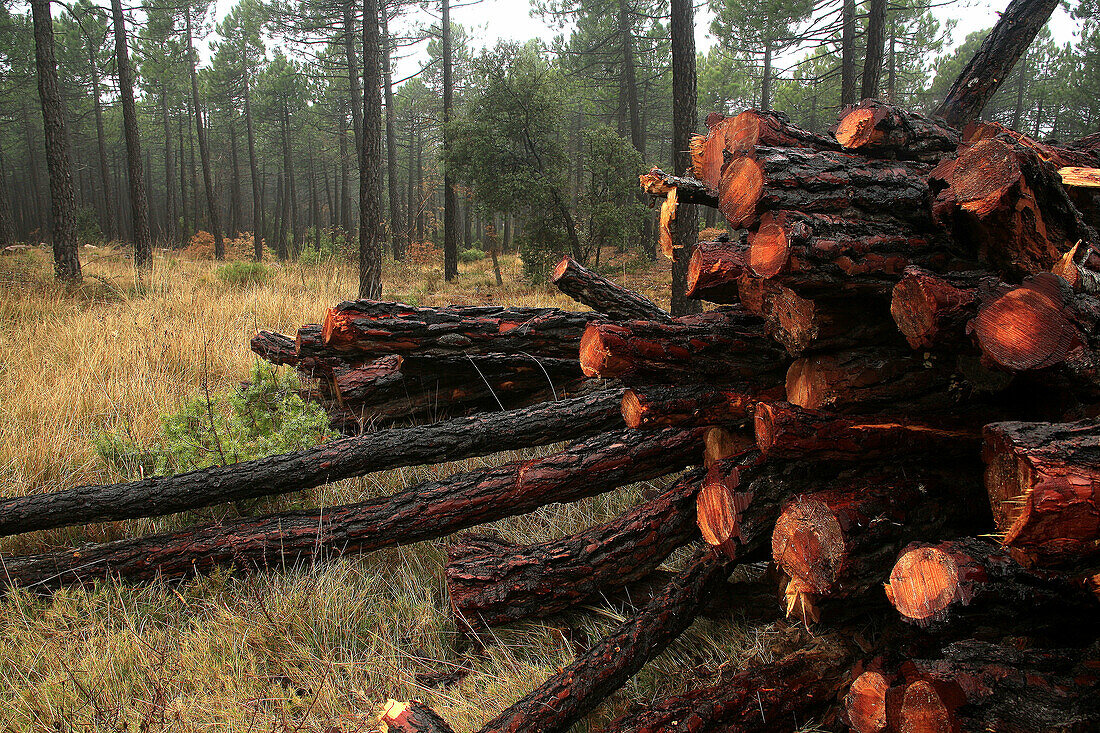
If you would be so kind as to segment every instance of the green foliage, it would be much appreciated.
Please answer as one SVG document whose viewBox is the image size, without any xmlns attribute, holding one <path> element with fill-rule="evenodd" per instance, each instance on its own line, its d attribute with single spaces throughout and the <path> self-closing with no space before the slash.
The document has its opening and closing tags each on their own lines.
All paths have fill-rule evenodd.
<svg viewBox="0 0 1100 733">
<path fill-rule="evenodd" d="M 475 247 L 471 247 L 471 248 L 459 251 L 457 256 L 460 263 L 470 263 L 482 260 L 487 256 L 486 252 Z"/>
<path fill-rule="evenodd" d="M 149 444 L 138 444 L 125 434 L 111 433 L 100 436 L 96 442 L 97 452 L 104 462 L 129 478 L 184 472 L 213 465 L 221 465 L 299 450 L 315 445 L 330 436 L 327 414 L 317 404 L 304 401 L 298 393 L 300 385 L 296 375 L 289 371 L 278 371 L 268 365 L 257 362 L 252 369 L 249 382 L 234 392 L 227 394 L 200 395 L 185 402 L 177 412 L 162 417 L 162 434 Z"/>
<path fill-rule="evenodd" d="M 83 243 L 100 243 L 104 238 L 103 233 L 100 227 L 97 214 L 93 207 L 89 206 L 83 206 L 76 210 L 76 229 L 78 242 Z"/>
<path fill-rule="evenodd" d="M 227 284 L 239 287 L 250 287 L 265 284 L 271 280 L 273 274 L 270 268 L 259 262 L 239 261 L 234 261 L 217 267 L 216 274 L 217 278 Z"/>
</svg>

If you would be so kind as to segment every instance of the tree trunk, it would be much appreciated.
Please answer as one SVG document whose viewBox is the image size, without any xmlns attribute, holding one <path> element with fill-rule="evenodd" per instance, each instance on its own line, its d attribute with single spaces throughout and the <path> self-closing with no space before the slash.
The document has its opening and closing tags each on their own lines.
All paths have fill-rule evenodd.
<svg viewBox="0 0 1100 733">
<path fill-rule="evenodd" d="M 927 356 L 923 358 L 900 350 L 872 348 L 862 348 L 801 358 L 792 363 L 786 375 L 786 399 L 792 404 L 810 410 L 828 409 L 843 412 L 862 412 L 903 409 L 906 415 L 942 410 L 949 413 L 961 398 L 949 392 L 953 370 L 942 366 Z"/>
<path fill-rule="evenodd" d="M 355 17 L 355 5 L 354 0 L 344 0 L 341 6 L 343 27 L 342 36 L 349 87 L 352 115 L 352 123 L 355 147 L 358 152 L 362 147 L 363 102 L 360 93 L 360 68 L 355 48 L 357 35 L 357 25 Z"/>
<path fill-rule="evenodd" d="M 682 385 L 654 384 L 627 390 L 623 397 L 621 408 L 624 421 L 628 427 L 636 429 L 653 429 L 662 427 L 735 424 L 745 421 L 752 416 L 755 403 L 768 394 L 757 389 L 728 387 L 717 388 L 707 385 Z"/>
<path fill-rule="evenodd" d="M 100 79 L 95 47 L 91 38 L 87 38 L 95 118 L 101 191 L 103 206 L 101 221 L 104 227 L 108 241 L 116 241 L 117 235 L 114 225 L 114 213 L 110 191 L 110 178 L 108 168 L 105 141 L 101 98 L 100 93 Z"/>
<path fill-rule="evenodd" d="M 388 234 L 390 238 L 393 256 L 395 261 L 403 259 L 405 247 L 401 237 L 402 231 L 397 166 L 396 112 L 393 93 L 392 70 L 392 55 L 393 41 L 389 32 L 388 19 L 388 4 L 394 0 L 385 0 L 381 9 L 383 56 L 383 74 L 385 113 L 385 137 L 387 172 L 387 185 L 389 204 Z"/>
<path fill-rule="evenodd" d="M 174 178 L 175 170 L 172 159 L 172 149 L 171 145 L 172 137 L 168 112 L 167 94 L 166 85 L 162 83 L 159 89 L 159 98 L 164 140 L 165 180 L 164 196 L 165 200 L 165 236 L 169 247 L 177 241 L 179 224 L 175 204 L 175 193 Z"/>
<path fill-rule="evenodd" d="M 861 98 L 866 99 L 878 96 L 878 92 L 883 60 L 887 0 L 870 0 L 868 7 L 868 21 L 866 41 L 866 50 L 861 87 Z"/>
<path fill-rule="evenodd" d="M 842 0 L 842 7 L 841 74 L 842 78 L 840 103 L 842 107 L 856 103 L 856 57 L 855 40 L 856 34 L 855 27 L 856 5 L 855 0 Z"/>
<path fill-rule="evenodd" d="M 378 299 L 382 293 L 382 249 L 383 245 L 381 189 L 382 185 L 381 94 L 382 80 L 381 67 L 381 44 L 379 24 L 378 0 L 364 0 L 363 39 L 364 73 L 363 96 L 363 124 L 359 163 L 360 167 L 359 282 L 358 294 L 360 298 Z"/>
<path fill-rule="evenodd" d="M 978 118 L 986 104 L 1009 75 L 1013 66 L 1025 52 L 1058 5 L 1058 0 L 1012 0 L 978 50 L 959 76 L 934 114 L 943 117 L 949 125 L 960 127 Z"/>
<path fill-rule="evenodd" d="M 60 94 L 54 50 L 54 34 L 49 0 L 32 0 L 31 4 L 35 41 L 35 55 L 39 94 L 42 108 L 46 143 L 47 166 L 50 180 L 52 232 L 55 275 L 59 280 L 80 282 L 82 278 L 75 227 L 75 200 L 70 153 L 62 98 Z"/>
<path fill-rule="evenodd" d="M 142 164 L 140 140 L 125 26 L 125 20 L 120 0 L 112 0 L 112 8 L 118 80 L 121 92 L 127 155 L 127 167 L 130 190 L 130 200 L 134 237 L 134 265 L 138 270 L 152 271 L 152 245 L 149 224 L 149 213 Z"/>
<path fill-rule="evenodd" d="M 693 6 L 690 0 L 672 0 L 670 30 L 672 42 L 673 97 L 673 159 L 675 172 L 681 174 L 691 170 L 690 142 L 696 125 L 696 56 L 695 52 Z M 696 209 L 691 204 L 678 207 L 675 246 L 683 251 L 683 258 L 673 263 L 671 313 L 675 316 L 699 312 L 702 306 L 699 302 L 686 297 L 686 277 L 692 249 L 698 237 Z"/>
<path fill-rule="evenodd" d="M 670 429 L 654 433 L 629 430 L 602 434 L 546 458 L 522 460 L 419 484 L 398 493 L 354 504 L 232 520 L 162 534 L 83 547 L 81 551 L 5 558 L 6 571 L 3 580 L 9 586 L 54 588 L 113 576 L 132 581 L 179 578 L 231 564 L 240 570 L 288 567 L 352 553 L 362 553 L 446 536 L 466 528 L 526 513 L 552 502 L 571 502 L 625 485 L 671 473 L 695 461 L 702 446 L 702 430 Z"/>
<path fill-rule="evenodd" d="M 561 291 L 575 300 L 615 320 L 643 320 L 666 321 L 671 320 L 669 314 L 644 296 L 624 288 L 579 264 L 570 257 L 565 257 L 554 269 L 550 280 Z"/>
<path fill-rule="evenodd" d="M 747 269 L 749 247 L 742 241 L 735 242 L 718 240 L 710 242 L 698 242 L 689 262 L 687 281 L 687 297 L 723 304 L 735 303 L 739 302 L 738 282 Z"/>
<path fill-rule="evenodd" d="M 452 38 L 450 23 L 450 0 L 442 0 L 442 42 L 443 64 L 443 150 L 445 159 L 450 149 L 451 135 L 449 127 L 453 105 L 453 61 Z M 444 277 L 449 282 L 458 276 L 457 262 L 457 231 L 456 227 L 457 203 L 453 182 L 449 169 L 446 165 L 444 171 L 444 210 L 443 214 L 444 238 Z"/>
<path fill-rule="evenodd" d="M 265 209 L 260 191 L 260 180 L 257 168 L 257 161 L 253 123 L 251 108 L 251 72 L 246 59 L 242 59 L 242 80 L 247 137 L 248 143 L 250 174 L 252 194 L 252 226 L 254 253 L 254 257 L 257 262 L 263 260 L 263 241 L 262 234 L 265 230 Z"/>
<path fill-rule="evenodd" d="M 215 257 L 219 260 L 225 259 L 225 247 L 216 197 L 213 185 L 212 171 L 205 127 L 202 117 L 196 68 L 197 56 L 193 46 L 193 33 L 190 7 L 185 9 L 189 75 L 190 75 L 195 127 L 197 136 L 210 224 L 215 243 Z"/>
<path fill-rule="evenodd" d="M 771 110 L 771 89 L 773 42 L 769 39 L 765 41 L 764 51 L 763 68 L 761 81 L 760 104 L 761 110 L 766 111 Z"/>
</svg>

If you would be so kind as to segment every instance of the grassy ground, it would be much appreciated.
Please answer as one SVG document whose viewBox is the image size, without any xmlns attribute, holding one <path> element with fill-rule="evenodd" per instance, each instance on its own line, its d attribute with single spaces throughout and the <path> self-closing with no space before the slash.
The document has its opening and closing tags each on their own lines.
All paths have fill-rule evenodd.
<svg viewBox="0 0 1100 733">
<path fill-rule="evenodd" d="M 459 653 L 442 577 L 447 540 L 327 564 L 260 575 L 220 573 L 181 584 L 73 588 L 46 598 L 17 592 L 0 599 L 0 731 L 371 731 L 377 707 L 387 698 L 422 698 L 462 731 L 472 731 L 572 659 L 584 639 L 595 639 L 621 616 L 609 605 L 498 630 L 498 643 L 477 657 Z M 355 270 L 339 264 L 275 266 L 269 282 L 245 287 L 219 279 L 214 263 L 182 253 L 157 253 L 151 281 L 139 289 L 124 252 L 101 248 L 82 250 L 86 282 L 75 289 L 54 284 L 45 250 L 0 259 L 0 493 L 12 496 L 118 479 L 96 454 L 95 440 L 107 432 L 123 433 L 140 442 L 155 438 L 163 415 L 204 390 L 225 391 L 246 377 L 253 360 L 247 340 L 258 327 L 292 332 L 301 323 L 319 320 L 326 307 L 356 293 Z M 632 704 L 682 690 L 685 680 L 766 655 L 779 628 L 747 627 L 733 619 L 698 624 L 575 730 L 593 729 Z M 515 257 L 502 258 L 505 286 L 497 287 L 488 260 L 462 265 L 458 285 L 445 285 L 437 267 L 386 263 L 385 297 L 428 305 L 472 303 L 576 306 L 555 291 L 523 283 Z M 647 486 L 635 486 L 575 504 L 554 506 L 493 525 L 508 540 L 530 542 L 553 538 L 613 517 L 637 501 Z M 271 511 L 292 503 L 335 504 L 392 492 L 420 480 L 516 456 L 507 454 L 441 466 L 394 470 L 264 502 L 252 511 Z M 231 508 L 218 507 L 189 515 L 66 529 L 0 540 L 0 552 L 17 554 L 135 535 L 231 515 Z M 619 262 L 620 281 L 667 304 L 666 267 L 635 267 Z M 418 681 L 418 676 L 461 669 L 471 673 L 449 689 L 433 689 Z"/>
</svg>

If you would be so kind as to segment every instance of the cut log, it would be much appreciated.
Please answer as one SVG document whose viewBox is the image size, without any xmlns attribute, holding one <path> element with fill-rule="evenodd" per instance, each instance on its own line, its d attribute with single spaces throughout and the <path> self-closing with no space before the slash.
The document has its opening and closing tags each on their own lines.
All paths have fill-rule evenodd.
<svg viewBox="0 0 1100 733">
<path fill-rule="evenodd" d="M 634 617 L 626 620 L 566 667 L 484 726 L 480 733 L 563 733 L 612 693 L 621 687 L 652 658 L 658 654 L 690 625 L 729 573 L 727 564 L 716 560 L 711 550 L 704 550 Z"/>
<path fill-rule="evenodd" d="M 396 494 L 347 505 L 231 520 L 218 524 L 193 527 L 174 532 L 83 547 L 78 550 L 3 559 L 6 586 L 53 588 L 111 577 L 132 581 L 180 578 L 231 564 L 241 570 L 285 568 L 352 553 L 360 553 L 442 537 L 479 524 L 526 513 L 551 502 L 571 502 L 629 483 L 672 473 L 698 460 L 705 429 L 688 430 L 624 431 L 604 434 L 573 445 L 547 458 L 516 461 L 413 486 Z"/>
<path fill-rule="evenodd" d="M 886 304 L 860 298 L 809 299 L 774 281 L 764 281 L 759 298 L 760 315 L 765 319 L 765 331 L 793 356 L 839 349 L 848 349 L 874 343 L 889 347 L 895 342 L 901 344 L 895 325 L 887 315 Z M 747 298 L 756 308 L 757 298 Z"/>
<path fill-rule="evenodd" d="M 937 271 L 959 268 L 962 262 L 941 235 L 915 232 L 910 226 L 884 218 L 855 218 L 787 210 L 764 215 L 757 231 L 749 236 L 749 267 L 757 277 L 774 279 L 808 297 L 823 295 L 835 296 L 840 291 L 885 296 L 900 278 L 907 266 L 917 265 Z"/>
<path fill-rule="evenodd" d="M 1077 241 L 1097 241 L 1097 237 L 1074 205 L 1051 164 L 1042 160 L 1035 150 L 1020 145 L 1004 136 L 980 141 L 961 152 L 949 175 L 950 196 L 956 208 L 956 236 L 959 240 L 976 244 L 976 255 L 1006 274 L 1022 276 L 1051 269 Z"/>
<path fill-rule="evenodd" d="M 843 148 L 878 157 L 912 159 L 935 163 L 947 155 L 955 153 L 960 141 L 959 131 L 931 118 L 873 99 L 864 99 L 859 104 L 851 106 L 841 112 L 840 119 L 834 134 Z"/>
<path fill-rule="evenodd" d="M 754 427 L 758 447 L 770 459 L 804 459 L 848 461 L 926 453 L 936 455 L 938 460 L 976 453 L 980 439 L 979 431 L 964 426 L 956 429 L 932 426 L 913 422 L 842 416 L 799 408 L 787 403 L 760 403 L 755 408 Z"/>
<path fill-rule="evenodd" d="M 742 241 L 733 242 L 720 240 L 712 242 L 700 242 L 695 245 L 688 268 L 686 295 L 691 298 L 724 304 L 737 303 L 739 300 L 737 282 L 746 269 L 749 248 L 746 242 Z"/>
<path fill-rule="evenodd" d="M 1051 270 L 1067 281 L 1075 291 L 1088 293 L 1095 296 L 1100 295 L 1100 244 L 1080 242 L 1070 249 Z"/>
<path fill-rule="evenodd" d="M 93 522 L 166 515 L 216 504 L 303 490 L 346 478 L 401 466 L 434 463 L 557 442 L 609 430 L 619 426 L 622 390 L 608 390 L 595 394 L 518 410 L 450 421 L 429 426 L 395 429 L 330 442 L 306 450 L 223 466 L 217 466 L 172 476 L 156 477 L 128 483 L 84 486 L 53 493 L 10 498 L 0 501 L 0 536 Z"/>
<path fill-rule="evenodd" d="M 1075 293 L 1065 280 L 1050 273 L 1041 273 L 1026 280 L 1021 287 L 1013 289 L 981 307 L 976 317 L 967 324 L 967 331 L 972 333 L 985 358 L 997 367 L 1013 373 L 1048 369 L 1056 367 L 1083 386 L 1094 390 L 1100 386 L 1100 361 L 1093 336 L 1100 321 L 1100 299 L 1084 293 Z"/>
<path fill-rule="evenodd" d="M 249 342 L 251 350 L 265 360 L 276 365 L 287 365 L 294 366 L 299 362 L 294 339 L 279 333 L 261 330 L 254 335 Z"/>
<path fill-rule="evenodd" d="M 949 274 L 935 274 L 918 267 L 907 267 L 904 275 L 892 291 L 890 312 L 899 329 L 913 349 L 956 349 L 967 339 L 966 323 L 976 316 L 982 303 L 994 300 L 1011 288 L 983 271 L 957 272 Z"/>
<path fill-rule="evenodd" d="M 1076 167 L 1067 166 L 1059 169 L 1058 173 L 1061 178 L 1063 185 L 1072 187 L 1091 188 L 1100 188 L 1100 169 L 1096 168 Z"/>
<path fill-rule="evenodd" d="M 693 178 L 673 176 L 664 172 L 655 166 L 648 174 L 639 175 L 640 185 L 645 193 L 662 198 L 666 197 L 672 189 L 676 189 L 679 203 L 704 205 L 716 208 L 718 204 L 718 199 L 714 191 L 709 189 L 702 181 Z"/>
<path fill-rule="evenodd" d="M 760 390 L 748 388 L 717 388 L 705 385 L 664 385 L 657 384 L 629 389 L 624 394 L 621 407 L 624 420 L 628 427 L 646 429 L 686 425 L 716 425 L 744 423 L 752 414 L 753 407 L 760 397 Z"/>
<path fill-rule="evenodd" d="M 886 676 L 878 671 L 869 670 L 860 674 L 853 682 L 844 700 L 845 716 L 850 727 L 856 733 L 885 733 L 889 727 L 887 719 L 887 695 L 891 686 Z"/>
<path fill-rule="evenodd" d="M 983 456 L 987 465 L 985 484 L 1003 542 L 1021 562 L 1036 566 L 1087 570 L 1100 567 L 1100 428 L 1092 421 L 1059 424 L 1012 422 L 993 423 L 985 427 Z"/>
<path fill-rule="evenodd" d="M 437 714 L 430 708 L 418 700 L 403 702 L 390 699 L 383 707 L 380 717 L 381 733 L 453 733 L 453 729 Z"/>
<path fill-rule="evenodd" d="M 1064 146 L 1041 142 L 1029 136 L 992 121 L 976 121 L 963 128 L 962 137 L 966 147 L 985 140 L 1000 137 L 1035 151 L 1041 159 L 1052 164 L 1056 169 L 1066 167 L 1077 167 L 1090 168 L 1100 164 L 1100 149 L 1079 148 L 1072 145 Z"/>
<path fill-rule="evenodd" d="M 425 308 L 387 302 L 362 300 L 341 303 L 327 312 L 320 337 L 326 350 L 374 358 L 391 353 L 406 356 L 441 356 L 495 353 L 531 353 L 542 357 L 575 358 L 577 346 L 586 326 L 603 318 L 599 313 L 565 311 L 552 308 L 507 308 L 496 306 L 450 306 L 443 308 Z M 299 340 L 299 354 L 303 354 L 304 344 Z"/>
<path fill-rule="evenodd" d="M 853 218 L 885 211 L 924 227 L 930 223 L 930 200 L 925 179 L 930 169 L 927 165 L 914 162 L 876 160 L 838 152 L 759 146 L 753 153 L 730 161 L 725 168 L 719 190 L 719 208 L 733 227 L 744 227 L 754 225 L 764 212 L 785 210 L 828 214 Z"/>
<path fill-rule="evenodd" d="M 718 463 L 735 457 L 743 453 L 746 448 L 755 448 L 755 441 L 751 432 L 745 431 L 733 431 L 718 427 L 711 427 L 705 432 L 704 465 L 709 468 Z"/>
<path fill-rule="evenodd" d="M 794 721 L 814 718 L 827 706 L 834 702 L 840 689 L 846 681 L 853 654 L 850 645 L 836 637 L 821 635 L 801 649 L 770 663 L 749 665 L 744 671 L 723 673 L 719 682 L 662 700 L 643 711 L 625 715 L 607 727 L 604 733 L 670 733 L 678 731 L 697 733 L 788 731 L 796 729 Z"/>
<path fill-rule="evenodd" d="M 695 496 L 704 481 L 705 471 L 697 468 L 667 490 L 619 518 L 561 539 L 523 547 L 488 536 L 467 536 L 449 549 L 445 575 L 451 603 L 462 628 L 477 629 L 523 619 L 551 615 L 583 602 L 596 601 L 622 587 L 643 579 L 673 551 L 698 537 L 695 521 Z"/>
<path fill-rule="evenodd" d="M 572 258 L 567 256 L 554 269 L 551 280 L 562 292 L 583 304 L 615 320 L 670 320 L 669 314 L 646 297 L 625 288 L 582 266 Z"/>
<path fill-rule="evenodd" d="M 959 396 L 949 393 L 953 371 L 927 359 L 889 349 L 867 348 L 801 358 L 792 363 L 786 374 L 786 400 L 793 405 L 810 410 L 830 409 L 839 411 L 866 412 L 904 407 L 907 415 L 938 409 L 951 409 Z"/>
<path fill-rule="evenodd" d="M 1011 70 L 1046 23 L 1058 4 L 1057 0 L 1012 0 L 980 47 L 956 80 L 935 113 L 950 125 L 960 127 L 978 118 L 986 104 L 1004 81 L 1010 77 Z"/>
<path fill-rule="evenodd" d="M 355 367 L 340 365 L 332 368 L 333 382 L 336 395 L 341 403 L 345 405 L 365 400 L 404 381 L 404 376 L 402 372 L 403 356 L 391 354 Z"/>
<path fill-rule="evenodd" d="M 1002 614 L 1018 614 L 1022 608 L 1035 618 L 1026 622 L 1033 630 L 1075 611 L 1087 615 L 1096 611 L 1096 600 L 1064 579 L 1026 570 L 1011 558 L 1007 550 L 992 543 L 975 539 L 965 538 L 932 545 L 916 543 L 903 550 L 890 572 L 885 588 L 887 597 L 904 620 L 922 626 L 942 626 L 961 614 L 968 606 L 977 606 L 988 615 L 992 606 Z M 1059 611 L 1040 618 L 1040 607 Z"/>
<path fill-rule="evenodd" d="M 973 640 L 964 640 L 947 645 L 939 659 L 917 659 L 907 663 L 906 676 L 916 680 L 909 684 L 897 715 L 899 731 L 950 730 L 980 731 L 1078 733 L 1095 730 L 1100 722 L 1099 673 L 1091 650 L 1063 649 L 1017 649 L 1007 645 Z M 930 720 L 952 727 L 917 727 L 921 722 Z"/>
<path fill-rule="evenodd" d="M 649 381 L 661 379 L 683 381 L 690 379 L 711 381 L 715 378 L 726 380 L 759 383 L 786 365 L 785 354 L 765 335 L 762 322 L 755 316 L 739 308 L 729 307 L 676 319 L 671 323 L 638 321 L 618 323 L 593 323 L 585 332 L 580 345 L 580 361 L 584 375 L 623 379 L 629 383 L 634 380 Z"/>
</svg>

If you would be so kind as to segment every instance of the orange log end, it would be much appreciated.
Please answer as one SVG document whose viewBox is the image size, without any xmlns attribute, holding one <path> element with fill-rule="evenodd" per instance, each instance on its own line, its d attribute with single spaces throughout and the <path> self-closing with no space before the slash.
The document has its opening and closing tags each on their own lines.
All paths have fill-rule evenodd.
<svg viewBox="0 0 1100 733">
<path fill-rule="evenodd" d="M 753 234 L 749 238 L 750 247 L 749 258 L 749 265 L 755 275 L 762 278 L 770 278 L 780 274 L 785 268 L 790 258 L 790 248 L 788 239 L 785 229 L 777 223 L 771 222 L 762 226 Z"/>
<path fill-rule="evenodd" d="M 933 685 L 925 680 L 918 680 L 907 686 L 902 700 L 898 728 L 906 733 L 952 733 L 955 729 L 951 714 Z"/>
<path fill-rule="evenodd" d="M 832 587 L 848 556 L 842 528 L 837 518 L 824 502 L 800 496 L 784 509 L 777 521 L 772 533 L 772 556 L 774 561 L 787 575 L 796 580 L 808 592 L 819 595 L 826 594 Z"/>
<path fill-rule="evenodd" d="M 949 554 L 935 547 L 918 547 L 905 552 L 900 556 L 892 569 L 886 591 L 889 600 L 904 617 L 918 621 L 933 619 L 942 613 L 959 598 L 959 569 L 957 563 Z"/>
<path fill-rule="evenodd" d="M 574 260 L 569 256 L 565 256 L 555 267 L 550 278 L 552 283 L 557 283 L 560 278 L 574 265 Z"/>
<path fill-rule="evenodd" d="M 876 113 L 874 109 L 858 108 L 848 113 L 840 122 L 835 132 L 835 137 L 842 147 L 849 149 L 856 149 L 874 142 L 876 138 L 875 121 Z"/>
<path fill-rule="evenodd" d="M 641 425 L 644 417 L 645 408 L 637 393 L 633 389 L 628 389 L 624 394 L 621 404 L 621 412 L 623 416 L 625 424 L 630 428 L 635 429 Z"/>
<path fill-rule="evenodd" d="M 974 144 L 959 155 L 949 179 L 950 186 L 959 205 L 964 209 L 982 218 L 998 208 L 1002 198 L 1012 186 L 1022 179 L 1022 173 L 1013 148 L 1006 142 L 995 139 L 986 139 Z"/>
<path fill-rule="evenodd" d="M 744 227 L 753 224 L 757 217 L 757 204 L 763 194 L 764 174 L 761 166 L 754 158 L 742 157 L 731 161 L 726 165 L 719 187 L 719 201 L 718 208 L 733 227 Z"/>
<path fill-rule="evenodd" d="M 1042 273 L 1024 285 L 1005 294 L 981 310 L 970 326 L 984 354 L 1002 367 L 1011 371 L 1020 371 L 1045 368 L 1062 362 L 1079 342 L 1077 330 L 1061 311 L 1062 299 L 1057 282 L 1058 277 L 1049 273 Z"/>
<path fill-rule="evenodd" d="M 889 683 L 881 673 L 867 670 L 854 680 L 845 699 L 845 706 L 849 724 L 856 733 L 881 733 L 887 729 L 886 699 Z"/>
</svg>

